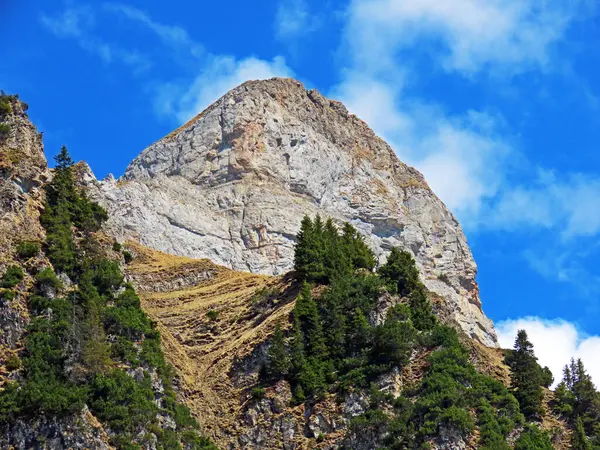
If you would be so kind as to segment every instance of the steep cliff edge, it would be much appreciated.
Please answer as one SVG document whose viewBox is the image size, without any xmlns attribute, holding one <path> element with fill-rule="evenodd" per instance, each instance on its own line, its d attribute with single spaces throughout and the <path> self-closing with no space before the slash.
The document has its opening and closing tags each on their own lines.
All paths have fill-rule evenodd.
<svg viewBox="0 0 600 450">
<path fill-rule="evenodd" d="M 110 178 L 98 184 L 96 196 L 109 212 L 109 229 L 118 238 L 132 238 L 149 247 L 172 254 L 208 259 L 233 269 L 263 274 L 282 274 L 292 268 L 294 238 L 303 215 L 321 215 L 351 223 L 362 232 L 380 260 L 395 245 L 414 253 L 426 287 L 444 297 L 453 310 L 453 318 L 468 335 L 489 346 L 498 346 L 492 322 L 483 313 L 475 279 L 477 269 L 459 223 L 432 191 L 420 173 L 398 160 L 391 148 L 362 121 L 349 113 L 341 103 L 326 99 L 316 91 L 308 91 L 298 81 L 288 79 L 248 82 L 231 91 L 188 123 L 143 151 L 130 165 L 120 181 Z"/>
</svg>

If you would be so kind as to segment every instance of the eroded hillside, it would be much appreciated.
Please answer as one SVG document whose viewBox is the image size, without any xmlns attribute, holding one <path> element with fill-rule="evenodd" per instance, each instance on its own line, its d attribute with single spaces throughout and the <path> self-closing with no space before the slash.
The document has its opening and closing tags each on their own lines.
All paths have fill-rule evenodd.
<svg viewBox="0 0 600 450">
<path fill-rule="evenodd" d="M 237 272 L 205 260 L 199 260 L 169 255 L 127 242 L 135 257 L 126 272 L 140 292 L 143 307 L 157 323 L 161 333 L 167 358 L 177 369 L 180 381 L 179 393 L 199 419 L 205 431 L 223 448 L 285 449 L 300 448 L 337 448 L 348 440 L 353 420 L 369 411 L 369 392 L 358 390 L 341 395 L 329 392 L 320 401 L 299 404 L 294 402 L 290 384 L 284 380 L 268 386 L 259 398 L 255 392 L 268 359 L 266 350 L 277 324 L 285 330 L 291 328 L 291 318 L 299 288 L 291 275 L 280 277 Z M 409 363 L 399 371 L 393 370 L 377 378 L 376 385 L 381 391 L 396 397 L 407 387 L 419 384 L 428 370 L 432 349 L 422 349 L 412 354 Z M 510 382 L 510 372 L 504 361 L 504 351 L 486 347 L 464 335 L 461 339 L 469 350 L 469 359 L 479 371 L 499 380 L 507 386 Z M 431 441 L 434 448 L 459 448 L 452 445 L 463 445 L 467 448 L 479 448 L 478 431 L 463 441 L 460 435 L 450 433 L 444 439 Z M 568 437 L 562 422 L 549 414 L 543 424 L 543 428 L 555 434 L 555 448 L 564 448 Z M 452 323 L 443 299 L 430 294 L 436 314 L 441 320 Z M 383 311 L 399 300 L 384 296 L 381 306 Z M 378 442 L 377 436 L 360 443 L 365 448 Z"/>
</svg>

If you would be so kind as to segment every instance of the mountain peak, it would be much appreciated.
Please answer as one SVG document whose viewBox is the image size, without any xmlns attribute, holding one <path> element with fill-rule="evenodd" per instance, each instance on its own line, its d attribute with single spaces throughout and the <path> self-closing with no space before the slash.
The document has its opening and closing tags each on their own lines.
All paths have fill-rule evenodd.
<svg viewBox="0 0 600 450">
<path fill-rule="evenodd" d="M 324 97 L 317 90 L 307 90 L 297 80 L 276 78 L 264 81 L 251 81 L 234 88 L 188 123 L 146 149 L 131 163 L 122 179 L 99 184 L 98 197 L 110 211 L 109 225 L 120 238 L 134 238 L 149 247 L 172 254 L 209 259 L 234 269 L 267 274 L 280 274 L 292 269 L 295 237 L 303 215 L 331 217 L 338 223 L 348 221 L 362 233 L 379 260 L 383 261 L 392 247 L 400 247 L 414 254 L 426 286 L 445 299 L 451 307 L 453 320 L 471 336 L 488 345 L 497 346 L 493 325 L 482 312 L 475 277 L 477 269 L 460 226 L 452 214 L 433 193 L 420 173 L 399 160 L 389 145 L 375 135 L 366 123 L 349 113 L 341 103 Z"/>
</svg>

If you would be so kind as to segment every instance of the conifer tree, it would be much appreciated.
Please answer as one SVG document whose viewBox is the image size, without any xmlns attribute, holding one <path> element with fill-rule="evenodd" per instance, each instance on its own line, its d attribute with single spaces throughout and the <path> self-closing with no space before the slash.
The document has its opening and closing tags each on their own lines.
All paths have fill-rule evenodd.
<svg viewBox="0 0 600 450">
<path fill-rule="evenodd" d="M 529 419 L 534 419 L 540 416 L 542 409 L 541 405 L 543 396 L 541 385 L 540 372 L 539 366 L 535 357 L 532 343 L 529 340 L 525 330 L 519 330 L 515 341 L 514 350 L 510 361 L 511 373 L 511 388 L 520 405 L 521 412 Z"/>
<path fill-rule="evenodd" d="M 373 269 L 375 265 L 375 259 L 373 253 L 365 243 L 363 238 L 357 230 L 350 223 L 346 222 L 343 227 L 342 232 L 342 241 L 350 258 L 350 262 L 353 268 L 357 269 L 361 268 L 369 270 Z"/>
<path fill-rule="evenodd" d="M 305 337 L 306 347 L 309 355 L 319 358 L 324 357 L 327 353 L 327 349 L 325 344 L 323 332 L 317 305 L 312 296 L 310 290 L 310 285 L 305 281 L 297 299 L 294 311 L 294 316 L 298 318 L 302 331 Z"/>
<path fill-rule="evenodd" d="M 407 296 L 421 285 L 419 278 L 419 273 L 412 255 L 408 252 L 394 247 L 391 252 L 385 264 L 380 267 L 378 272 L 383 279 L 387 281 L 394 292 L 401 296 Z"/>
<path fill-rule="evenodd" d="M 576 424 L 573 434 L 571 442 L 571 448 L 574 450 L 592 450 L 592 446 L 586 435 L 583 425 L 582 420 L 578 417 Z"/>
<path fill-rule="evenodd" d="M 436 325 L 436 318 L 433 312 L 427 295 L 423 286 L 418 286 L 409 296 L 410 312 L 412 321 L 416 329 L 423 331 L 430 330 Z"/>
<path fill-rule="evenodd" d="M 277 324 L 271 342 L 268 352 L 268 373 L 271 378 L 278 379 L 284 377 L 288 374 L 290 366 L 289 354 L 285 344 L 285 341 L 283 333 L 279 324 Z"/>
<path fill-rule="evenodd" d="M 351 354 L 359 356 L 365 349 L 369 347 L 372 342 L 372 337 L 373 333 L 372 328 L 364 314 L 360 308 L 356 308 L 353 313 L 350 323 L 349 330 L 349 347 Z"/>
</svg>

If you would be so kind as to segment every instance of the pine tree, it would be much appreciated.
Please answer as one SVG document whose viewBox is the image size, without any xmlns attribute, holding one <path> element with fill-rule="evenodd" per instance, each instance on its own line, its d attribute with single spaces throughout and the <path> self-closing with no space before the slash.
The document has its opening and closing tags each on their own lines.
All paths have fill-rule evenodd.
<svg viewBox="0 0 600 450">
<path fill-rule="evenodd" d="M 353 269 L 363 269 L 372 270 L 375 265 L 375 259 L 373 253 L 365 243 L 363 238 L 360 234 L 351 224 L 346 222 L 344 225 L 342 232 L 342 241 L 350 260 Z"/>
<path fill-rule="evenodd" d="M 429 300 L 423 286 L 418 286 L 409 296 L 410 312 L 412 321 L 416 329 L 423 331 L 430 330 L 436 325 L 436 318 L 432 310 Z"/>
<path fill-rule="evenodd" d="M 283 333 L 279 324 L 277 324 L 271 342 L 268 352 L 268 365 L 267 367 L 269 376 L 274 379 L 278 379 L 287 376 L 290 368 L 290 361 L 288 351 L 286 347 Z"/>
<path fill-rule="evenodd" d="M 387 281 L 394 292 L 401 296 L 407 296 L 421 285 L 419 278 L 419 273 L 414 259 L 410 253 L 394 247 L 391 252 L 385 264 L 380 267 L 378 272 L 382 278 Z"/>
<path fill-rule="evenodd" d="M 364 351 L 366 349 L 370 347 L 372 343 L 373 329 L 367 320 L 364 314 L 360 308 L 356 308 L 353 313 L 349 327 L 349 336 L 348 340 L 350 352 L 354 356 L 360 356 Z"/>
<path fill-rule="evenodd" d="M 309 355 L 318 358 L 326 357 L 327 351 L 317 305 L 312 296 L 310 290 L 310 285 L 305 282 L 298 296 L 294 310 L 294 317 L 298 319 L 303 333 L 305 337 L 306 349 Z"/>
<path fill-rule="evenodd" d="M 592 446 L 586 435 L 582 422 L 580 418 L 578 418 L 576 424 L 574 432 L 572 437 L 571 444 L 573 450 L 592 450 Z"/>
<path fill-rule="evenodd" d="M 510 359 L 511 375 L 511 388 L 513 393 L 519 402 L 522 413 L 529 419 L 534 419 L 540 416 L 542 409 L 541 405 L 543 396 L 541 385 L 540 372 L 539 366 L 535 357 L 532 343 L 529 340 L 525 330 L 519 330 L 515 341 L 514 350 Z"/>
</svg>

